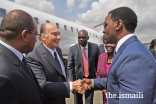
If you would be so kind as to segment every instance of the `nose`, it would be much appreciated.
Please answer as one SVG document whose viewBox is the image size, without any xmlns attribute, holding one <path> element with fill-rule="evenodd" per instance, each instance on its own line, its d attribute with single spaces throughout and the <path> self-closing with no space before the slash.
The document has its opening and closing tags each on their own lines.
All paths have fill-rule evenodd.
<svg viewBox="0 0 156 104">
<path fill-rule="evenodd" d="M 57 39 L 60 39 L 61 37 L 59 33 L 57 36 Z"/>
<path fill-rule="evenodd" d="M 102 32 L 105 33 L 105 27 Z"/>
<path fill-rule="evenodd" d="M 83 38 L 78 39 L 81 40 L 83 40 Z"/>
</svg>

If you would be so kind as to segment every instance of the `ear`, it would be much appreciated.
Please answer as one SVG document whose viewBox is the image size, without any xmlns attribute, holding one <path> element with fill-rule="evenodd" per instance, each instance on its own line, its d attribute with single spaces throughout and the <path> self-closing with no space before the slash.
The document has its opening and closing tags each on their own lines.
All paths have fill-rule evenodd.
<svg viewBox="0 0 156 104">
<path fill-rule="evenodd" d="M 23 41 L 27 41 L 28 37 L 28 31 L 27 30 L 23 30 L 21 34 L 21 37 Z"/>
<path fill-rule="evenodd" d="M 87 40 L 89 40 L 89 35 L 88 38 Z"/>
<path fill-rule="evenodd" d="M 40 33 L 40 37 L 42 41 L 45 41 L 47 37 L 42 33 L 41 35 Z"/>
<path fill-rule="evenodd" d="M 116 30 L 119 30 L 122 26 L 123 23 L 122 20 L 118 20 L 116 23 Z"/>
</svg>

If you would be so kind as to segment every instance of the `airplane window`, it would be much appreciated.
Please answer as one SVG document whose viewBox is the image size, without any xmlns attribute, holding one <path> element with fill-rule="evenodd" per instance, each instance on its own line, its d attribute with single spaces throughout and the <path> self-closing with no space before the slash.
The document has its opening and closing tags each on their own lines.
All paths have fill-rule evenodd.
<svg viewBox="0 0 156 104">
<path fill-rule="evenodd" d="M 89 32 L 90 36 L 92 36 L 91 32 L 90 34 Z"/>
<path fill-rule="evenodd" d="M 68 26 L 64 25 L 64 28 L 67 32 L 67 27 Z"/>
<path fill-rule="evenodd" d="M 76 28 L 77 33 L 78 33 L 78 29 Z"/>
<path fill-rule="evenodd" d="M 89 33 L 90 35 L 91 37 L 91 33 Z"/>
<path fill-rule="evenodd" d="M 6 10 L 1 8 L 0 9 L 0 17 L 4 17 L 6 14 Z"/>
<path fill-rule="evenodd" d="M 59 25 L 60 24 L 56 23 L 57 28 L 59 29 Z"/>
<path fill-rule="evenodd" d="M 50 21 L 48 20 L 46 20 L 46 23 L 50 23 Z"/>
<path fill-rule="evenodd" d="M 73 27 L 71 27 L 71 31 L 73 32 Z"/>
<path fill-rule="evenodd" d="M 38 23 L 39 25 L 39 21 L 37 17 L 34 17 L 34 19 L 37 25 Z"/>
</svg>

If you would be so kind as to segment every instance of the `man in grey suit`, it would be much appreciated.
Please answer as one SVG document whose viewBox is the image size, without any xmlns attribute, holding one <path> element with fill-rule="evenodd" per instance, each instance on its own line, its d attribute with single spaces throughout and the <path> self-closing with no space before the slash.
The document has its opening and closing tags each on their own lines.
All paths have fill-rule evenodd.
<svg viewBox="0 0 156 104">
<path fill-rule="evenodd" d="M 99 90 L 105 88 L 107 89 L 107 95 L 106 93 L 107 100 L 107 104 L 156 104 L 156 65 L 154 57 L 153 57 L 149 51 L 137 38 L 134 34 L 133 34 L 136 28 L 137 24 L 137 16 L 135 12 L 131 9 L 127 7 L 119 7 L 109 12 L 105 19 L 104 24 L 104 28 L 103 32 L 106 39 L 106 43 L 117 43 L 115 51 L 116 51 L 113 61 L 110 68 L 109 73 L 107 78 L 97 78 L 92 80 L 88 79 L 82 80 L 89 84 L 93 84 L 92 85 L 96 91 L 98 88 Z"/>
<path fill-rule="evenodd" d="M 100 54 L 106 52 L 105 43 L 105 39 L 103 34 L 102 41 L 103 39 L 103 44 L 99 45 L 98 47 Z"/>
<path fill-rule="evenodd" d="M 27 54 L 26 58 L 38 81 L 42 89 L 45 99 L 45 104 L 65 104 L 65 97 L 69 97 L 70 91 L 75 90 L 81 89 L 81 87 L 77 87 L 77 85 L 80 85 L 79 81 L 71 82 L 67 82 L 67 76 L 66 72 L 67 70 L 65 62 L 64 58 L 63 60 L 61 49 L 57 46 L 59 46 L 60 38 L 60 32 L 57 27 L 53 24 L 49 23 L 44 23 L 46 24 L 42 24 L 40 30 L 40 38 L 42 42 L 39 46 L 36 47 L 33 51 L 28 54 Z"/>
<path fill-rule="evenodd" d="M 89 78 L 95 78 L 96 76 L 96 71 L 98 59 L 99 53 L 98 47 L 97 45 L 93 43 L 87 42 L 89 38 L 88 33 L 86 30 L 80 30 L 78 34 L 78 41 L 79 43 L 75 45 L 70 47 L 68 57 L 68 65 L 69 79 L 72 81 L 74 81 L 78 79 Z M 88 104 L 93 104 L 93 98 L 94 92 L 92 88 L 91 90 L 87 91 L 86 90 L 85 97 L 85 103 Z M 82 98 L 82 94 L 75 93 L 74 98 L 74 103 L 77 104 L 83 104 Z"/>
<path fill-rule="evenodd" d="M 13 10 L 8 13 L 2 20 L 0 27 L 0 34 L 1 38 L 0 43 L 0 104 L 43 104 L 43 95 L 39 85 L 33 73 L 26 62 L 25 58 L 24 58 L 22 53 L 27 53 L 33 50 L 36 40 L 37 28 L 35 23 L 34 22 L 32 17 L 27 13 L 21 10 Z"/>
</svg>

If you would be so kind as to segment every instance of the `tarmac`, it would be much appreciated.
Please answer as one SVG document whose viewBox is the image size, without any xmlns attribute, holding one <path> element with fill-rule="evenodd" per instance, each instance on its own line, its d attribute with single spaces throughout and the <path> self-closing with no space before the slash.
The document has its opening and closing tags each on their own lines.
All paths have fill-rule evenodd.
<svg viewBox="0 0 156 104">
<path fill-rule="evenodd" d="M 103 104 L 103 100 L 102 93 L 101 91 L 94 91 L 94 93 L 93 104 Z M 66 104 L 74 104 L 74 98 L 73 93 L 70 93 L 70 98 L 66 98 Z M 83 101 L 85 101 L 84 99 L 83 97 Z M 84 102 L 82 103 L 85 104 Z"/>
</svg>

